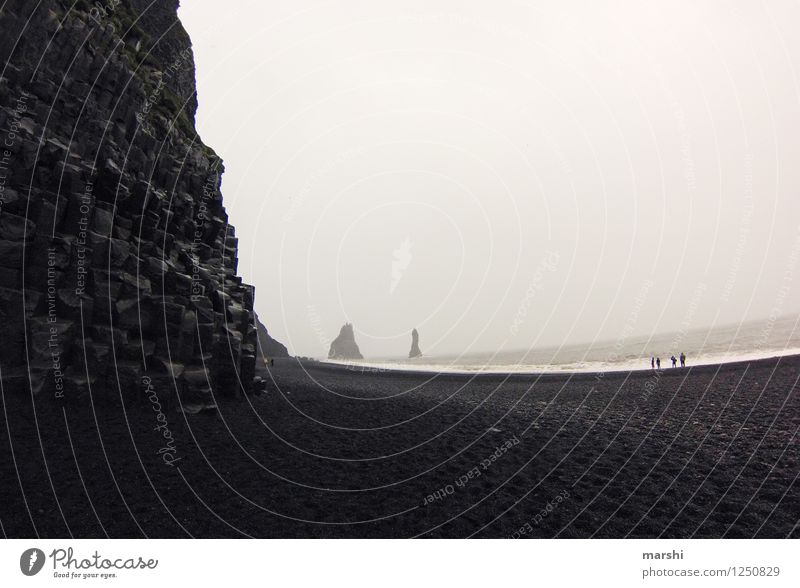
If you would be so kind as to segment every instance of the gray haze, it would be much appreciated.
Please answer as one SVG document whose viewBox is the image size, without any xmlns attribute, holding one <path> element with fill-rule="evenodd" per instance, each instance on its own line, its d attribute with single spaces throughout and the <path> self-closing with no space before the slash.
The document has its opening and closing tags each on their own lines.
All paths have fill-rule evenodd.
<svg viewBox="0 0 800 588">
<path fill-rule="evenodd" d="M 406 356 L 416 326 L 423 353 L 459 353 L 611 339 L 797 313 L 800 305 L 800 99 L 800 38 L 796 33 L 800 4 L 780 1 L 566 2 L 430 0 L 378 1 L 230 0 L 223 5 L 205 0 L 183 0 L 180 15 L 193 40 L 197 70 L 200 135 L 225 159 L 224 196 L 240 242 L 240 273 L 257 288 L 256 308 L 273 334 L 295 354 L 322 356 L 344 322 L 354 322 L 359 347 L 366 357 Z"/>
</svg>

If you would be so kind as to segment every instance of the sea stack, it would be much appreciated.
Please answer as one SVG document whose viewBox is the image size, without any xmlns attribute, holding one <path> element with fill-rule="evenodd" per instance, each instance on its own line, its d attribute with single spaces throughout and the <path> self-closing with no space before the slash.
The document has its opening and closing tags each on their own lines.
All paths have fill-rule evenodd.
<svg viewBox="0 0 800 588">
<path fill-rule="evenodd" d="M 409 354 L 409 358 L 413 358 L 420 357 L 422 353 L 419 347 L 419 337 L 417 329 L 412 329 L 412 341 L 411 348 Z"/>
<path fill-rule="evenodd" d="M 347 323 L 341 327 L 339 335 L 331 344 L 328 356 L 331 359 L 364 359 L 355 341 L 353 327 L 351 323 Z"/>
</svg>

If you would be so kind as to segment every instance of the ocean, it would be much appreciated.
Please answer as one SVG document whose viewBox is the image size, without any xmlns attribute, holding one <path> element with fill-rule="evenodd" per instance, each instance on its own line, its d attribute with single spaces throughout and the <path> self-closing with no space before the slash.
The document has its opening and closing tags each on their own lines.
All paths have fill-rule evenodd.
<svg viewBox="0 0 800 588">
<path fill-rule="evenodd" d="M 358 361 L 327 361 L 376 371 L 384 369 L 463 373 L 528 373 L 602 372 L 615 371 L 649 370 L 651 356 L 661 357 L 661 369 L 671 369 L 671 354 L 678 358 L 683 351 L 687 357 L 687 366 L 704 365 L 800 354 L 800 317 L 792 316 L 768 320 L 647 336 L 630 337 L 615 341 L 607 341 L 491 353 L 467 353 L 460 355 L 424 355 L 416 359 L 400 358 L 368 358 Z"/>
</svg>

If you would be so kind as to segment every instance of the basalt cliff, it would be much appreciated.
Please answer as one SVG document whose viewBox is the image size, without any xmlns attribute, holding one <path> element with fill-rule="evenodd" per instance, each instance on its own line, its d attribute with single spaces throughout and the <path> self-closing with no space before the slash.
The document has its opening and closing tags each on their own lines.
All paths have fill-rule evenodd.
<svg viewBox="0 0 800 588">
<path fill-rule="evenodd" d="M 255 320 L 258 334 L 258 346 L 262 359 L 275 358 L 282 358 L 289 357 L 288 351 L 285 345 L 274 339 L 269 333 L 265 325 L 259 319 L 256 314 Z"/>
<path fill-rule="evenodd" d="M 110 394 L 134 397 L 156 385 L 162 404 L 178 406 L 211 404 L 213 397 L 235 397 L 253 390 L 257 337 L 253 308 L 255 290 L 237 275 L 237 239 L 226 213 L 220 191 L 221 159 L 195 134 L 194 117 L 196 108 L 194 63 L 190 40 L 177 17 L 178 0 L 107 0 L 103 2 L 64 0 L 9 0 L 0 7 L 0 271 L 0 366 L 4 392 L 31 392 L 63 401 L 91 394 L 94 400 Z"/>
</svg>

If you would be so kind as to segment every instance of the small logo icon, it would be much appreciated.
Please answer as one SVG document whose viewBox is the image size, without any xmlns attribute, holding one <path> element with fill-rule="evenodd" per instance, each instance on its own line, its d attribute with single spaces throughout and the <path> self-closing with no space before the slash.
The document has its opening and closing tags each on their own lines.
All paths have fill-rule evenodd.
<svg viewBox="0 0 800 588">
<path fill-rule="evenodd" d="M 391 272 L 390 295 L 394 292 L 402 277 L 404 272 L 409 266 L 413 257 L 411 253 L 412 243 L 410 239 L 406 238 L 393 252 L 393 258 Z"/>
<path fill-rule="evenodd" d="M 23 574 L 27 576 L 33 576 L 40 572 L 45 563 L 45 555 L 43 551 L 37 548 L 30 548 L 23 552 L 20 558 L 20 568 Z"/>
</svg>

